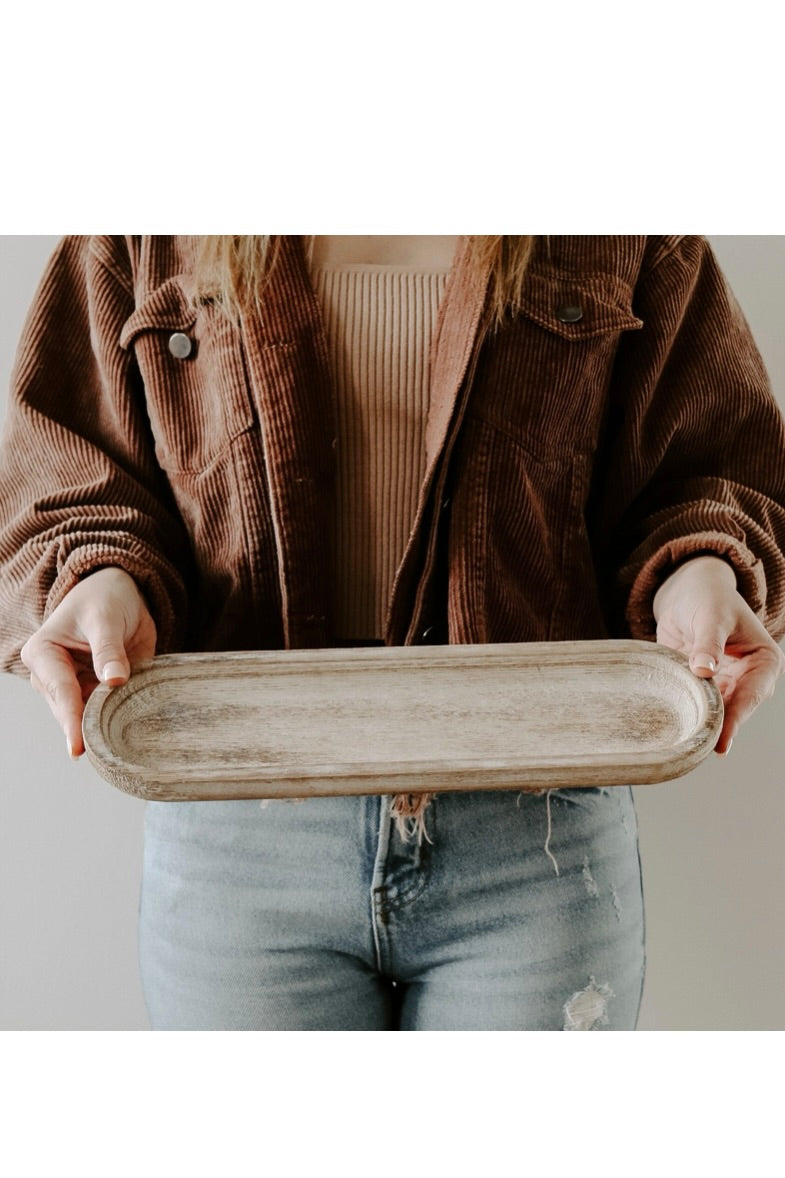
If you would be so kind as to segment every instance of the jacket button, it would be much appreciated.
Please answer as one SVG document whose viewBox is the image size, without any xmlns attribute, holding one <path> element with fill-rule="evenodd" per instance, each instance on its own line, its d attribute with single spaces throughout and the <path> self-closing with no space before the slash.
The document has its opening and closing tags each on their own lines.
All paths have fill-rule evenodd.
<svg viewBox="0 0 785 1178">
<path fill-rule="evenodd" d="M 578 305 L 562 305 L 556 310 L 556 315 L 559 320 L 564 323 L 574 323 L 580 321 L 583 317 L 583 309 Z"/>
<path fill-rule="evenodd" d="M 171 354 L 176 358 L 181 359 L 185 359 L 189 357 L 193 349 L 193 343 L 189 336 L 181 332 L 175 332 L 170 337 L 168 343 L 168 347 Z"/>
</svg>

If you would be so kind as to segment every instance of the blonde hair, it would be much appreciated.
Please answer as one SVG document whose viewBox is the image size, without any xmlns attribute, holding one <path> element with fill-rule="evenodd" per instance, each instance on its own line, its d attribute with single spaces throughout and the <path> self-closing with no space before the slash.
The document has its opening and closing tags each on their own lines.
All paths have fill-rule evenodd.
<svg viewBox="0 0 785 1178">
<path fill-rule="evenodd" d="M 195 272 L 196 294 L 199 298 L 217 298 L 231 317 L 237 319 L 240 314 L 259 302 L 261 293 L 277 259 L 281 237 L 269 236 L 204 236 L 198 239 Z M 532 251 L 534 238 L 530 236 L 468 236 L 471 264 L 479 276 L 490 275 L 488 308 L 491 326 L 498 327 L 503 320 L 508 307 L 517 305 L 520 301 L 525 274 Z M 303 238 L 307 250 L 312 246 L 313 238 Z"/>
</svg>

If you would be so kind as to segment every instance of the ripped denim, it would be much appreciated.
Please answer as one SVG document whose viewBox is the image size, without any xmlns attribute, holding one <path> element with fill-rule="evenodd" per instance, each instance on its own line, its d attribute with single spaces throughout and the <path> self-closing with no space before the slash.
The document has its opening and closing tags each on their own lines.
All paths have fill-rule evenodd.
<svg viewBox="0 0 785 1178">
<path fill-rule="evenodd" d="M 522 794 L 507 792 L 439 793 L 427 809 L 426 839 L 404 838 L 390 811 L 390 797 L 312 799 L 303 803 L 250 801 L 147 804 L 140 922 L 140 964 L 151 1027 L 165 1030 L 634 1030 L 640 1002 L 644 967 L 643 909 L 635 814 L 630 789 L 615 787 Z"/>
</svg>

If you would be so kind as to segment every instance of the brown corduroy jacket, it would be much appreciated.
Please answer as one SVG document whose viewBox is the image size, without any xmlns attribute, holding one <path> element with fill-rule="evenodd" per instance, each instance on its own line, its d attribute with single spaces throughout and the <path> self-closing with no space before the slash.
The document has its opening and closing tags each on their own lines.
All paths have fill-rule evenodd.
<svg viewBox="0 0 785 1178">
<path fill-rule="evenodd" d="M 418 513 L 390 604 L 388 642 L 482 642 L 654 635 L 651 598 L 669 570 L 695 553 L 713 552 L 731 561 L 746 599 L 777 638 L 785 631 L 785 430 L 750 332 L 705 240 L 697 237 L 576 237 L 537 238 L 521 305 L 494 334 L 484 315 L 487 282 L 475 276 L 460 242 L 439 316 L 431 353 L 431 407 L 427 424 L 427 468 Z M 79 578 L 101 566 L 120 565 L 140 583 L 158 626 L 160 650 L 330 646 L 330 528 L 335 431 L 323 325 L 299 237 L 285 237 L 259 312 L 235 327 L 213 302 L 193 299 L 191 237 L 98 237 L 65 238 L 43 278 L 21 341 L 0 457 L 0 659 L 4 668 L 23 672 L 18 649 Z M 188 337 L 181 357 L 169 347 L 174 332 Z"/>
</svg>

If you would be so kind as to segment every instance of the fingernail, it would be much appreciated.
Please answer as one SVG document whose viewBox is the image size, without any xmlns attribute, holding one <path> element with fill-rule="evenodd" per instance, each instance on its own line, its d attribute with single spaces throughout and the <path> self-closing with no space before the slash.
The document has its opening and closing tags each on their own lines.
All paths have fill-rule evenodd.
<svg viewBox="0 0 785 1178">
<path fill-rule="evenodd" d="M 104 682 L 115 679 L 125 679 L 125 668 L 118 662 L 110 662 L 103 669 L 102 677 Z"/>
<path fill-rule="evenodd" d="M 707 670 L 714 674 L 717 669 L 717 664 L 714 658 L 706 654 L 694 654 L 692 661 L 693 668 Z"/>
<path fill-rule="evenodd" d="M 70 738 L 66 738 L 66 742 L 67 746 L 68 754 L 71 759 L 76 759 L 74 752 L 72 743 Z"/>
<path fill-rule="evenodd" d="M 721 755 L 727 757 L 731 750 L 733 743 L 733 738 L 731 738 L 726 749 Z"/>
</svg>

